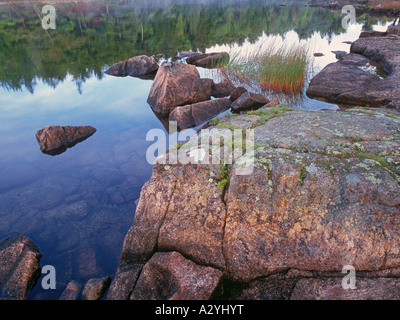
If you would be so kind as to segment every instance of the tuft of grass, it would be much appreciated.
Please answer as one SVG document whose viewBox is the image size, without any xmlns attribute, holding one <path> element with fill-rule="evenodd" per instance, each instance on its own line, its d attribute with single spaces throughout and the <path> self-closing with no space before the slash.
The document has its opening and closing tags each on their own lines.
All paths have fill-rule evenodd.
<svg viewBox="0 0 400 320">
<path fill-rule="evenodd" d="M 221 122 L 223 123 L 219 123 L 215 126 L 226 128 L 227 128 L 233 131 L 233 130 L 238 129 L 238 128 L 232 125 L 225 123 Z"/>
<path fill-rule="evenodd" d="M 217 179 L 217 185 L 220 190 L 220 194 L 222 197 L 229 186 L 229 174 L 228 165 L 223 163 L 222 162 L 220 169 L 220 170 L 216 177 Z"/>
<path fill-rule="evenodd" d="M 232 59 L 225 65 L 218 66 L 218 73 L 223 77 L 230 80 L 238 85 L 251 87 L 266 92 L 272 92 L 288 94 L 297 94 L 302 92 L 304 88 L 304 84 L 307 79 L 311 69 L 312 61 L 312 56 L 307 45 L 289 45 L 286 43 L 279 45 L 272 43 L 265 50 L 261 47 L 250 52 L 246 52 L 244 56 L 238 53 L 230 53 Z"/>
</svg>

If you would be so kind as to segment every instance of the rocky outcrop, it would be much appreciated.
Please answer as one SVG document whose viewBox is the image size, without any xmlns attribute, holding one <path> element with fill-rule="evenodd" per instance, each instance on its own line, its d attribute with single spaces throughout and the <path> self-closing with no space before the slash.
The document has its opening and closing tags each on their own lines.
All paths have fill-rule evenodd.
<svg viewBox="0 0 400 320">
<path fill-rule="evenodd" d="M 225 65 L 229 60 L 229 54 L 226 52 L 218 52 L 214 53 L 206 53 L 198 55 L 194 55 L 187 58 L 186 61 L 188 64 L 192 64 L 199 67 L 208 68 L 214 68 L 221 65 Z"/>
<path fill-rule="evenodd" d="M 41 151 L 46 154 L 55 155 L 61 154 L 78 143 L 84 141 L 95 133 L 96 129 L 90 126 L 47 126 L 37 131 L 36 138 L 40 146 Z"/>
<path fill-rule="evenodd" d="M 389 27 L 388 33 L 366 32 L 361 34 L 360 38 L 351 45 L 351 54 L 339 55 L 339 61 L 328 65 L 312 79 L 306 92 L 309 97 L 325 100 L 334 103 L 348 105 L 354 105 L 392 108 L 400 110 L 400 54 L 397 49 L 400 45 L 400 36 L 395 34 Z"/>
<path fill-rule="evenodd" d="M 173 107 L 196 103 L 210 99 L 212 87 L 213 79 L 201 79 L 196 67 L 182 63 L 168 62 L 161 65 L 157 73 L 151 88 L 147 101 L 154 111 L 163 116 L 167 116 L 169 114 Z"/>
<path fill-rule="evenodd" d="M 221 113 L 227 110 L 231 107 L 231 101 L 225 97 L 220 99 L 210 100 L 196 103 L 189 105 L 177 107 L 173 109 L 169 116 L 169 121 L 176 121 L 179 129 L 184 129 L 203 124 L 203 123 Z"/>
<path fill-rule="evenodd" d="M 109 75 L 126 77 L 124 76 L 144 76 L 149 74 L 154 73 L 158 70 L 158 64 L 155 56 L 139 55 L 117 63 L 110 67 L 105 73 Z"/>
<path fill-rule="evenodd" d="M 0 300 L 24 300 L 40 274 L 40 265 L 39 265 L 41 254 L 38 247 L 29 238 L 22 234 L 17 234 L 17 235 L 4 239 L 0 241 Z"/>
<path fill-rule="evenodd" d="M 202 163 L 174 164 L 175 153 L 165 154 L 154 167 L 152 177 L 143 187 L 135 215 L 135 220 L 124 241 L 119 267 L 112 285 L 112 297 L 168 299 L 174 297 L 184 298 L 273 299 L 380 299 L 388 295 L 395 298 L 400 275 L 400 185 L 400 177 L 395 169 L 400 163 L 400 114 L 383 109 L 356 108 L 345 111 L 297 111 L 281 107 L 262 109 L 258 114 L 233 115 L 220 118 L 216 126 L 201 131 L 179 149 L 179 153 L 193 155 L 193 151 L 201 149 L 206 152 Z M 247 147 L 246 154 L 234 157 L 233 164 L 212 161 L 214 147 L 208 139 L 233 130 L 254 128 L 254 154 Z M 207 294 L 192 295 L 192 291 L 179 290 L 184 282 L 181 277 L 192 279 L 191 286 L 204 284 L 204 266 L 209 266 L 213 285 L 205 285 Z M 346 293 L 341 287 L 344 265 L 351 265 L 356 269 L 359 289 Z M 221 271 L 220 285 L 214 286 L 220 276 L 214 270 Z M 185 266 L 196 264 L 200 271 Z M 243 175 L 243 166 L 249 170 Z"/>
</svg>

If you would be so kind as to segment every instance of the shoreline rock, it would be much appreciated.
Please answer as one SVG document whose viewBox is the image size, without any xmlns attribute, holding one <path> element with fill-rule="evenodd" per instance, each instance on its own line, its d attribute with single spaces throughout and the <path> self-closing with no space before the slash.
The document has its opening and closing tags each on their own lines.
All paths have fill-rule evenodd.
<svg viewBox="0 0 400 320">
<path fill-rule="evenodd" d="M 400 54 L 396 48 L 400 46 L 400 36 L 393 33 L 389 29 L 387 33 L 368 32 L 363 32 L 358 39 L 351 46 L 350 53 L 338 56 L 339 61 L 328 65 L 311 80 L 306 92 L 308 97 L 322 100 L 338 104 L 349 105 L 355 105 L 375 107 L 382 107 L 400 110 L 400 64 L 399 60 Z"/>
<path fill-rule="evenodd" d="M 41 254 L 39 249 L 33 241 L 23 234 L 18 234 L 11 237 L 6 238 L 0 241 L 0 300 L 24 300 L 40 275 L 40 264 Z"/>
</svg>

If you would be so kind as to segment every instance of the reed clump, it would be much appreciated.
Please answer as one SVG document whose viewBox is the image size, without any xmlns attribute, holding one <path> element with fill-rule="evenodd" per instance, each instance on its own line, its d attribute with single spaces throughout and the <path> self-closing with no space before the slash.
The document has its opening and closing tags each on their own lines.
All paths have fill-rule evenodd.
<svg viewBox="0 0 400 320">
<path fill-rule="evenodd" d="M 217 68 L 219 75 L 227 79 L 231 80 L 234 84 L 252 88 L 258 91 L 279 93 L 293 95 L 303 92 L 304 86 L 310 73 L 312 65 L 312 60 L 309 48 L 306 44 L 301 44 L 289 45 L 285 43 L 277 44 L 271 43 L 266 48 L 258 47 L 247 52 L 234 52 L 230 53 L 231 59 L 227 64 L 218 66 Z"/>
</svg>

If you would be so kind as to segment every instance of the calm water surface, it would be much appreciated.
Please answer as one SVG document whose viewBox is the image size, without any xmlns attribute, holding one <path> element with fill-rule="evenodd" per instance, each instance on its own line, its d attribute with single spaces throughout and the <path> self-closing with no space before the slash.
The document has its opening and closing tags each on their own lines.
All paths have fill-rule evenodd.
<svg viewBox="0 0 400 320">
<path fill-rule="evenodd" d="M 342 29 L 340 14 L 320 8 L 305 7 L 302 1 L 285 1 L 286 6 L 279 6 L 284 1 L 192 1 L 188 4 L 182 1 L 136 2 L 97 2 L 55 5 L 57 10 L 57 28 L 46 33 L 41 27 L 35 10 L 41 10 L 40 6 L 8 4 L 0 7 L 0 239 L 19 232 L 26 234 L 39 246 L 43 256 L 41 264 L 55 266 L 57 273 L 57 289 L 44 291 L 38 282 L 28 299 L 57 299 L 70 280 L 77 280 L 83 284 L 90 278 L 111 275 L 115 272 L 124 237 L 134 219 L 135 201 L 139 198 L 141 187 L 151 177 L 152 166 L 146 162 L 146 150 L 153 142 L 146 142 L 146 134 L 151 128 L 166 129 L 146 102 L 152 81 L 130 77 L 120 78 L 105 75 L 104 71 L 114 63 L 139 54 L 164 53 L 167 57 L 176 55 L 177 50 L 200 50 L 204 52 L 238 50 L 248 50 L 269 41 L 309 42 L 312 52 L 322 52 L 325 56 L 314 59 L 314 72 L 321 70 L 326 64 L 336 61 L 333 50 L 349 51 L 350 45 L 342 42 L 356 40 L 363 29 L 385 30 L 389 21 L 362 16 L 347 30 Z M 59 155 L 51 156 L 41 153 L 35 137 L 36 130 L 48 125 L 91 125 L 98 130 L 92 137 Z M 293 107 L 310 109 L 337 108 L 337 106 L 305 98 L 302 102 Z M 202 76 L 214 77 L 211 71 L 198 68 Z"/>
</svg>

